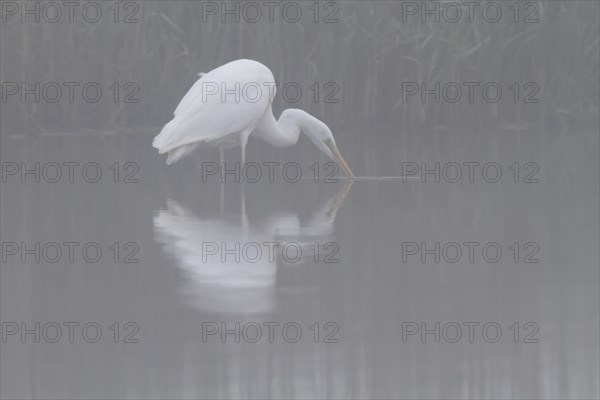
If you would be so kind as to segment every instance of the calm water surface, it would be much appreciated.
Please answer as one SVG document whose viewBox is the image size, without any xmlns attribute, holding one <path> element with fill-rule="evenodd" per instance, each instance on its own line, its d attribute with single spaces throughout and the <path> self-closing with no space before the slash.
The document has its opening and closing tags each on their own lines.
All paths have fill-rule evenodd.
<svg viewBox="0 0 600 400">
<path fill-rule="evenodd" d="M 12 366 L 2 374 L 2 394 L 7 397 L 150 398 L 254 398 L 277 397 L 316 398 L 411 398 L 468 397 L 487 398 L 592 398 L 598 396 L 598 183 L 593 177 L 598 164 L 585 149 L 573 148 L 571 153 L 557 152 L 547 143 L 542 157 L 534 157 L 539 142 L 529 140 L 517 152 L 497 146 L 494 157 L 479 159 L 460 156 L 447 161 L 496 161 L 503 167 L 503 178 L 497 183 L 459 181 L 455 183 L 412 180 L 358 181 L 351 185 L 303 180 L 220 185 L 216 178 L 202 183 L 200 159 L 216 160 L 211 151 L 168 169 L 150 147 L 147 135 L 78 138 L 42 137 L 31 143 L 15 137 L 4 142 L 2 161 L 98 161 L 106 175 L 98 184 L 81 181 L 37 184 L 9 178 L 2 190 L 2 241 L 7 242 L 97 242 L 104 252 L 99 262 L 86 262 L 76 255 L 75 261 L 54 263 L 10 256 L 2 265 L 2 321 L 99 323 L 103 337 L 95 344 L 85 342 L 77 329 L 73 344 L 64 337 L 56 343 L 21 341 L 12 335 L 2 345 L 2 364 Z M 208 255 L 207 242 L 230 248 L 259 243 L 264 254 L 256 260 L 254 247 L 237 263 L 234 256 Z M 509 166 L 516 161 L 535 161 L 539 183 L 514 183 Z M 431 248 L 456 242 L 463 252 L 460 260 L 451 244 L 440 257 L 402 254 L 408 241 Z M 132 175 L 139 183 L 115 183 L 109 166 L 118 161 L 122 174 L 126 162 L 135 162 L 140 168 Z M 503 250 L 498 262 L 482 258 L 481 245 L 492 242 Z M 434 333 L 403 336 L 403 328 L 421 326 L 431 330 L 440 322 L 439 344 Z M 224 322 L 229 330 L 246 327 L 237 344 L 234 333 L 202 336 Z M 294 244 L 285 257 L 281 251 L 268 258 L 264 243 Z M 249 159 L 264 160 L 263 146 L 250 144 Z M 383 175 L 401 174 L 387 160 L 380 169 Z M 479 242 L 471 262 L 464 242 Z M 121 247 L 117 263 L 110 247 L 115 241 Z M 491 322 L 495 324 L 487 332 L 488 342 L 482 335 L 482 326 Z M 470 341 L 467 323 L 479 323 Z M 409 161 L 441 160 L 427 154 Z M 277 323 L 271 342 L 267 323 Z M 226 158 L 237 162 L 238 153 L 231 151 Z M 516 241 L 521 248 L 517 257 L 511 247 Z M 255 341 L 257 326 L 262 327 L 262 336 Z M 296 249 L 302 249 L 302 258 L 295 260 Z M 284 338 L 282 326 L 292 323 Z M 115 344 L 115 322 L 120 323 Z M 460 325 L 463 335 L 455 340 Z"/>
</svg>

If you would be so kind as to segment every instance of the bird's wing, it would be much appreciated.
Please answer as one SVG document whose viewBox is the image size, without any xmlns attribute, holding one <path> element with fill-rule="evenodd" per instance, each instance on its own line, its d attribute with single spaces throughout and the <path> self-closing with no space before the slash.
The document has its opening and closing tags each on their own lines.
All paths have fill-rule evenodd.
<svg viewBox="0 0 600 400">
<path fill-rule="evenodd" d="M 159 153 L 168 152 L 178 147 L 198 142 L 210 142 L 217 141 L 231 134 L 253 129 L 269 107 L 274 95 L 273 76 L 269 69 L 258 62 L 249 60 L 238 60 L 224 65 L 205 74 L 196 82 L 183 98 L 175 110 L 173 119 L 165 125 L 159 135 L 154 138 L 153 146 L 159 149 Z"/>
<path fill-rule="evenodd" d="M 208 74 L 205 73 L 200 73 L 196 76 L 200 77 L 188 91 L 181 100 L 174 112 L 173 115 L 176 116 L 179 114 L 182 114 L 183 111 L 189 108 L 195 98 L 199 96 L 201 100 L 202 91 L 202 87 L 207 83 L 201 79 Z"/>
</svg>

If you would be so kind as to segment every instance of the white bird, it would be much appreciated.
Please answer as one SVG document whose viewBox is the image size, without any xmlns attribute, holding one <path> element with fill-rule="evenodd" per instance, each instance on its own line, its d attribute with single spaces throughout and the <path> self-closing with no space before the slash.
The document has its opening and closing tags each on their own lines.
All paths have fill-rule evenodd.
<svg viewBox="0 0 600 400">
<path fill-rule="evenodd" d="M 336 162 L 344 174 L 349 178 L 354 177 L 348 165 L 337 148 L 334 137 L 326 124 L 300 109 L 288 109 L 283 111 L 277 121 L 272 113 L 272 102 L 275 95 L 275 80 L 273 74 L 265 65 L 253 60 L 241 59 L 230 62 L 204 74 L 198 74 L 200 78 L 185 95 L 175 110 L 173 119 L 167 123 L 153 141 L 153 147 L 157 148 L 160 154 L 168 153 L 167 164 L 175 162 L 186 156 L 202 143 L 219 148 L 222 162 L 224 149 L 241 145 L 241 164 L 245 164 L 245 147 L 249 136 L 257 137 L 277 147 L 288 147 L 297 143 L 300 132 L 307 136 L 319 149 Z"/>
</svg>

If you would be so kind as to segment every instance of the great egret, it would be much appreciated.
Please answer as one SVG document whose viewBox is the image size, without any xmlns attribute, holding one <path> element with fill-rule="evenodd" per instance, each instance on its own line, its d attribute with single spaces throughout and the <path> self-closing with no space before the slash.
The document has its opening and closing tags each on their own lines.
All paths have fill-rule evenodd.
<svg viewBox="0 0 600 400">
<path fill-rule="evenodd" d="M 240 59 L 221 66 L 207 73 L 198 74 L 200 78 L 185 95 L 175 110 L 173 119 L 167 123 L 153 141 L 153 147 L 157 148 L 160 154 L 168 153 L 167 164 L 175 162 L 186 156 L 202 143 L 219 148 L 222 162 L 224 149 L 241 145 L 241 164 L 245 164 L 245 147 L 250 134 L 278 147 L 288 147 L 297 143 L 300 132 L 306 135 L 319 149 L 336 162 L 348 179 L 354 177 L 348 165 L 337 148 L 334 137 L 326 124 L 300 109 L 286 109 L 276 121 L 272 111 L 272 103 L 275 92 L 275 80 L 271 71 L 264 65 L 256 61 L 245 59 Z"/>
</svg>

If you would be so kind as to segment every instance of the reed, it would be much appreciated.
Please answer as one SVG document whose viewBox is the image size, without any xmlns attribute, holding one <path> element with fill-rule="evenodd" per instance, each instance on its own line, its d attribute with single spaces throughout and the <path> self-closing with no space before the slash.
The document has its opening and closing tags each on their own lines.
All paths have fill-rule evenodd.
<svg viewBox="0 0 600 400">
<path fill-rule="evenodd" d="M 112 93 L 104 93 L 102 101 L 95 103 L 61 101 L 55 104 L 8 101 L 2 104 L 2 132 L 153 126 L 160 126 L 168 119 L 179 99 L 196 78 L 195 74 L 240 57 L 257 59 L 268 65 L 282 82 L 298 82 L 304 90 L 314 83 L 336 82 L 340 90 L 335 104 L 315 103 L 307 89 L 297 104 L 287 104 L 278 96 L 275 108 L 300 107 L 348 124 L 370 121 L 391 126 L 415 123 L 439 126 L 470 120 L 513 121 L 516 125 L 528 122 L 546 124 L 580 118 L 596 121 L 599 114 L 599 3 L 595 1 L 539 1 L 539 24 L 514 23 L 509 16 L 494 24 L 477 17 L 471 24 L 464 17 L 457 23 L 422 23 L 414 17 L 403 23 L 401 2 L 381 1 L 362 2 L 350 1 L 339 2 L 338 23 L 314 23 L 311 17 L 294 24 L 278 18 L 273 23 L 223 22 L 213 17 L 202 23 L 200 2 L 184 1 L 139 1 L 138 24 L 114 23 L 108 19 L 94 25 L 80 19 L 72 23 L 24 23 L 9 21 L 0 25 L 1 82 L 98 82 L 104 89 L 114 83 L 135 82 L 139 87 L 138 104 L 115 103 L 111 99 Z M 500 82 L 504 89 L 515 81 L 534 82 L 539 86 L 538 104 L 514 103 L 511 93 L 503 93 L 502 101 L 496 103 L 402 102 L 402 89 L 405 82 Z"/>
</svg>

